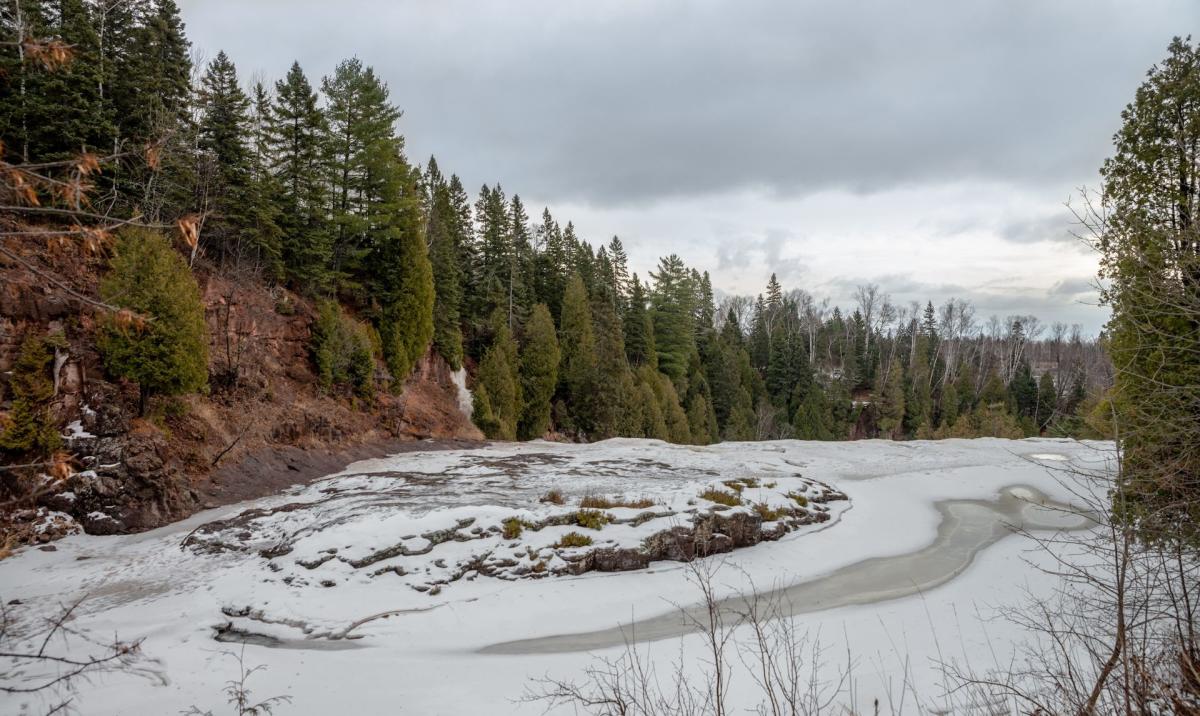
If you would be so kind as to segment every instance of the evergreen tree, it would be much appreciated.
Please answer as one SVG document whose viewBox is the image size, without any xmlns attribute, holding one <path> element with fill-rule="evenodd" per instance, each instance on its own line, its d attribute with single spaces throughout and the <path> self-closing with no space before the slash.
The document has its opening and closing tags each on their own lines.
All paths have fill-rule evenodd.
<svg viewBox="0 0 1200 716">
<path fill-rule="evenodd" d="M 1115 151 L 1102 168 L 1104 209 L 1103 232 L 1096 242 L 1101 253 L 1101 276 L 1110 283 L 1101 296 L 1113 311 L 1107 330 L 1116 379 L 1111 398 L 1121 439 L 1123 488 L 1115 493 L 1130 503 L 1122 507 L 1144 532 L 1154 535 L 1160 527 L 1173 537 L 1183 531 L 1193 541 L 1200 508 L 1195 476 L 1200 474 L 1200 408 L 1200 241 L 1200 184 L 1197 180 L 1197 148 L 1200 144 L 1200 49 L 1189 40 L 1176 37 L 1169 45 L 1167 58 L 1153 67 L 1122 115 L 1123 124 L 1115 137 Z"/>
<path fill-rule="evenodd" d="M 618 305 L 621 311 L 625 311 L 632 294 L 632 278 L 629 270 L 627 254 L 619 237 L 614 235 L 607 247 L 607 251 L 612 268 L 613 289 L 618 301 Z"/>
<path fill-rule="evenodd" d="M 58 0 L 52 4 L 54 11 L 47 18 L 46 34 L 56 37 L 70 46 L 72 58 L 63 67 L 40 73 L 35 88 L 26 88 L 42 95 L 28 103 L 33 115 L 27 117 L 26 125 L 30 156 L 42 161 L 68 158 L 86 151 L 111 149 L 114 130 L 105 111 L 100 93 L 103 81 L 100 44 L 88 7 L 83 0 Z"/>
<path fill-rule="evenodd" d="M 904 397 L 903 380 L 898 366 L 894 366 L 886 375 L 883 386 L 876 392 L 878 404 L 878 424 L 881 437 L 896 439 L 902 437 L 904 410 Z"/>
<path fill-rule="evenodd" d="M 562 314 L 560 322 L 559 341 L 561 360 L 559 372 L 572 421 L 578 430 L 588 434 L 594 425 L 597 372 L 596 344 L 587 293 L 581 277 L 576 273 L 569 279 L 562 301 Z"/>
<path fill-rule="evenodd" d="M 17 453 L 47 456 L 59 448 L 61 441 L 50 411 L 50 404 L 55 395 L 55 383 L 52 373 L 54 362 L 46 338 L 31 332 L 25 335 L 16 360 L 12 367 L 9 383 L 12 399 L 12 405 L 7 424 L 0 422 L 0 449 Z"/>
<path fill-rule="evenodd" d="M 129 143 L 149 142 L 169 135 L 187 123 L 191 84 L 190 44 L 186 37 L 179 9 L 174 0 L 151 0 L 146 8 L 143 23 L 132 32 L 132 43 L 124 63 L 118 57 L 106 67 L 114 72 L 108 86 L 112 87 L 111 100 L 120 140 Z M 109 26 L 119 33 L 126 21 L 118 15 Z M 120 12 L 123 3 L 105 3 L 108 12 Z M 118 40 L 113 47 L 123 44 Z"/>
<path fill-rule="evenodd" d="M 561 356 L 553 320 L 545 304 L 539 303 L 534 306 L 526 326 L 520 362 L 520 377 L 524 403 L 518 433 L 520 439 L 532 439 L 540 437 L 548 430 L 550 419 L 551 405 L 558 379 L 558 369 Z"/>
<path fill-rule="evenodd" d="M 521 379 L 517 354 L 517 346 L 502 314 L 496 314 L 493 344 L 486 350 L 480 365 L 476 383 L 487 398 L 490 415 L 480 415 L 491 430 L 485 433 L 490 439 L 513 440 L 517 437 L 517 428 L 522 412 Z"/>
<path fill-rule="evenodd" d="M 425 351 L 433 336 L 434 287 L 432 270 L 423 234 L 420 207 L 419 172 L 409 167 L 399 152 L 400 139 L 386 141 L 371 151 L 370 170 L 380 187 L 380 200 L 370 205 L 368 216 L 369 233 L 371 237 L 370 272 L 367 276 L 369 294 L 374 304 L 384 357 L 394 381 L 396 391 Z M 499 410 L 496 403 L 500 396 L 492 395 L 493 407 Z M 499 412 L 499 418 L 511 417 L 507 413 Z"/>
<path fill-rule="evenodd" d="M 280 264 L 280 230 L 274 223 L 274 208 L 270 206 L 271 198 L 261 193 L 271 188 L 255 183 L 252 148 L 249 139 L 253 137 L 249 98 L 239 85 L 235 65 L 222 50 L 206 68 L 199 95 L 199 147 L 206 157 L 204 201 L 211 209 L 203 234 L 214 257 L 222 263 L 231 262 L 240 266 L 246 261 L 257 261 L 272 271 Z"/>
<path fill-rule="evenodd" d="M 659 369 L 674 381 L 681 383 L 686 376 L 690 357 L 696 349 L 693 312 L 694 292 L 691 278 L 681 259 L 676 254 L 660 259 L 658 273 L 650 273 L 655 283 L 651 297 L 653 328 Z"/>
<path fill-rule="evenodd" d="M 498 308 L 508 314 L 509 240 L 511 221 L 508 202 L 500 185 L 493 188 L 484 185 L 475 206 L 476 236 L 477 249 L 475 266 L 472 272 L 472 290 L 470 295 L 471 315 L 476 324 L 474 331 L 479 333 L 481 320 L 491 316 Z"/>
<path fill-rule="evenodd" d="M 317 302 L 317 316 L 312 325 L 312 355 L 320 386 L 327 392 L 337 386 L 347 386 L 360 398 L 370 399 L 374 392 L 375 354 L 368 328 L 344 313 L 337 301 L 327 299 Z"/>
<path fill-rule="evenodd" d="M 505 281 L 507 292 L 506 300 L 509 326 L 524 323 L 532 306 L 533 294 L 528 282 L 533 273 L 532 241 L 529 229 L 529 219 L 519 196 L 514 194 L 510 203 L 508 214 L 510 225 L 506 250 L 507 276 Z"/>
<path fill-rule="evenodd" d="M 162 236 L 143 230 L 128 230 L 120 237 L 110 273 L 101 281 L 100 292 L 103 300 L 126 309 L 145 319 L 142 325 L 131 324 L 122 313 L 105 315 L 96 344 L 109 374 L 136 382 L 139 388 L 140 412 L 144 413 L 148 397 L 157 394 L 171 395 L 199 391 L 207 381 L 208 338 L 199 289 L 185 262 Z"/>
<path fill-rule="evenodd" d="M 358 287 L 364 260 L 371 255 L 375 241 L 374 230 L 381 221 L 378 216 L 393 211 L 387 205 L 392 201 L 393 179 L 386 170 L 380 172 L 380 166 L 392 161 L 402 143 L 395 133 L 395 124 L 401 113 L 389 100 L 389 89 L 375 74 L 372 68 L 366 67 L 356 57 L 339 62 L 332 76 L 323 78 L 322 90 L 326 97 L 327 151 L 330 157 L 329 180 L 333 227 L 331 269 L 337 283 L 352 289 Z"/>
<path fill-rule="evenodd" d="M 625 414 L 629 408 L 634 388 L 626 356 L 621 324 L 615 308 L 611 301 L 602 296 L 592 302 L 593 327 L 595 339 L 596 361 L 596 380 L 593 398 L 593 430 L 597 437 L 610 437 L 620 434 L 628 427 Z"/>
<path fill-rule="evenodd" d="M 324 137 L 326 132 L 325 120 L 317 104 L 317 97 L 299 64 L 294 62 L 284 80 L 276 82 L 274 99 L 267 128 L 267 143 L 271 160 L 271 170 L 279 186 L 278 201 L 282 234 L 281 251 L 285 268 L 294 285 L 309 292 L 321 292 L 331 284 L 329 266 L 332 255 L 331 236 L 326 217 L 326 206 Z"/>
<path fill-rule="evenodd" d="M 460 309 L 463 291 L 461 267 L 459 261 L 459 230 L 450 187 L 437 170 L 436 161 L 431 157 L 426 175 L 426 181 L 429 205 L 426 218 L 426 234 L 435 288 L 434 323 L 434 346 L 455 371 L 461 366 L 463 357 Z"/>
<path fill-rule="evenodd" d="M 648 363 L 657 367 L 657 358 L 651 316 L 647 309 L 647 301 L 645 291 L 637 275 L 633 274 L 631 281 L 631 289 L 623 325 L 625 333 L 625 344 L 627 357 L 630 364 L 636 366 Z"/>
<path fill-rule="evenodd" d="M 1040 431 L 1046 429 L 1055 416 L 1057 407 L 1057 392 L 1053 377 L 1048 370 L 1042 374 L 1038 385 L 1036 409 L 1033 416 Z"/>
</svg>

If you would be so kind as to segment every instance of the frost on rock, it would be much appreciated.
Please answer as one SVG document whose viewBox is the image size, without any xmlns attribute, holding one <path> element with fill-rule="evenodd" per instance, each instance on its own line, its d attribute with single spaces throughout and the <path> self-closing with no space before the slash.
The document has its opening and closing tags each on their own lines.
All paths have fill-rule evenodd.
<svg viewBox="0 0 1200 716">
<path fill-rule="evenodd" d="M 782 462 L 733 460 L 693 448 L 669 447 L 658 442 L 613 440 L 595 447 L 543 443 L 501 446 L 471 452 L 411 454 L 360 463 L 346 471 L 296 492 L 279 505 L 249 509 L 233 517 L 199 526 L 183 543 L 197 552 L 234 551 L 259 555 L 267 578 L 295 587 L 328 587 L 353 581 L 394 580 L 433 595 L 457 581 L 488 577 L 506 580 L 639 569 L 659 560 L 681 561 L 750 546 L 824 523 L 839 515 L 847 503 L 844 494 Z M 670 451 L 670 458 L 650 457 Z"/>
</svg>

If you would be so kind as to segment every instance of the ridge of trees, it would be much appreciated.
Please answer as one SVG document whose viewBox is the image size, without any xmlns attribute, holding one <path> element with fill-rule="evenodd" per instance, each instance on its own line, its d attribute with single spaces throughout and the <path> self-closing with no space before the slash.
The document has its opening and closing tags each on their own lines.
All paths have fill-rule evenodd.
<svg viewBox="0 0 1200 716">
<path fill-rule="evenodd" d="M 402 114 L 373 68 L 351 57 L 314 82 L 297 62 L 277 82 L 245 85 L 232 58 L 221 51 L 203 67 L 192 68 L 182 19 L 173 0 L 135 0 L 121 4 L 19 0 L 1 11 L 0 84 L 8 97 L 0 114 L 6 166 L 135 150 L 152 158 L 152 168 L 115 161 L 86 178 L 108 217 L 186 228 L 189 264 L 201 259 L 219 270 L 287 285 L 323 303 L 314 330 L 313 356 L 323 387 L 343 386 L 365 398 L 376 384 L 398 388 L 430 343 L 456 369 L 468 365 L 474 375 L 475 420 L 491 438 L 533 438 L 552 432 L 590 439 L 629 435 L 692 443 L 779 438 L 928 437 L 1088 433 L 1089 390 L 1109 378 L 1100 346 L 1057 324 L 1046 341 L 1036 318 L 1015 316 L 978 325 L 967 302 L 897 308 L 873 285 L 863 286 L 849 315 L 798 290 L 786 291 L 774 274 L 760 297 L 715 300 L 711 277 L 670 254 L 644 280 L 632 271 L 620 238 L 593 245 L 545 208 L 534 222 L 520 197 L 498 185 L 482 185 L 474 202 L 457 175 L 445 173 L 433 157 L 420 169 L 409 162 L 396 124 Z M 33 61 L 24 53 L 49 46 L 36 38 L 55 38 L 69 58 L 53 67 Z M 162 385 L 195 387 L 191 367 Z"/>
</svg>

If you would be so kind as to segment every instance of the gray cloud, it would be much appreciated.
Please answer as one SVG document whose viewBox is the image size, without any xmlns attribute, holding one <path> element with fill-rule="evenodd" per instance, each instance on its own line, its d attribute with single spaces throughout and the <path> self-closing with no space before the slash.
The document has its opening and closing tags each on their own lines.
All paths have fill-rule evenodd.
<svg viewBox="0 0 1200 716">
<path fill-rule="evenodd" d="M 797 241 L 798 237 L 792 232 L 779 229 L 768 229 L 762 237 L 746 237 L 720 241 L 716 249 L 718 271 L 730 269 L 744 269 L 759 265 L 768 267 L 769 271 L 773 272 L 781 282 L 797 281 L 805 274 L 806 265 L 802 258 L 783 256 L 784 249 L 789 244 Z"/>
<path fill-rule="evenodd" d="M 658 0 L 600 3 L 541 0 L 521 3 L 395 2 L 300 0 L 184 0 L 185 17 L 195 43 L 210 55 L 224 47 L 248 74 L 259 70 L 278 77 L 295 56 L 313 77 L 327 73 L 340 57 L 355 53 L 390 81 L 394 98 L 406 112 L 402 125 L 415 156 L 437 153 L 443 165 L 473 183 L 502 179 L 505 186 L 539 198 L 607 204 L 650 202 L 662 196 L 720 192 L 749 187 L 790 196 L 835 187 L 867 191 L 914 183 L 970 179 L 1052 183 L 1092 181 L 1125 104 L 1150 64 L 1162 56 L 1171 35 L 1200 30 L 1200 6 L 1190 0 L 1123 2 L 1018 0 L 832 3 L 748 1 L 736 4 Z"/>
</svg>

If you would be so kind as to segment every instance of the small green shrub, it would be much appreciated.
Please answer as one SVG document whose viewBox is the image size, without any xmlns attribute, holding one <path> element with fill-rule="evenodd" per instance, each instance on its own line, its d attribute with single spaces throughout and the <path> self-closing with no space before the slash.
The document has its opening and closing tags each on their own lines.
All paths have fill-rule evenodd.
<svg viewBox="0 0 1200 716">
<path fill-rule="evenodd" d="M 737 494 L 713 488 L 709 488 L 698 495 L 704 499 L 716 503 L 728 506 L 739 506 L 743 504 L 742 498 Z"/>
<path fill-rule="evenodd" d="M 612 521 L 612 516 L 599 510 L 589 509 L 581 509 L 576 514 L 576 524 L 583 527 L 595 530 L 600 530 L 606 524 Z"/>
<path fill-rule="evenodd" d="M 10 385 L 13 397 L 12 408 L 7 424 L 0 424 L 0 449 L 21 453 L 48 455 L 58 449 L 61 443 L 59 434 L 50 412 L 50 403 L 54 397 L 54 382 L 51 374 L 53 357 L 46 339 L 32 332 L 25 336 L 17 359 L 11 372 Z"/>
<path fill-rule="evenodd" d="M 558 489 L 551 489 L 540 498 L 539 497 L 539 502 L 557 505 L 562 505 L 566 503 L 563 495 Z"/>
<path fill-rule="evenodd" d="M 564 535 L 555 546 L 564 548 L 583 547 L 594 544 L 592 538 L 577 532 L 571 532 Z"/>
<path fill-rule="evenodd" d="M 100 281 L 100 294 L 103 300 L 127 310 L 106 314 L 101 318 L 97 344 L 108 374 L 137 382 L 139 389 L 139 411 L 143 416 L 150 395 L 177 395 L 201 390 L 208 380 L 208 335 L 199 287 L 186 262 L 163 236 L 148 230 L 131 228 L 121 235 L 109 273 Z"/>
<path fill-rule="evenodd" d="M 349 386 L 358 397 L 368 398 L 374 393 L 375 347 L 368 327 L 347 315 L 335 300 L 323 300 L 318 305 L 318 315 L 312 326 L 311 350 L 321 388 L 329 391 L 335 386 Z"/>
<path fill-rule="evenodd" d="M 505 519 L 502 523 L 502 534 L 504 538 L 509 540 L 518 538 L 522 533 L 524 526 L 523 521 L 516 517 Z"/>
</svg>

